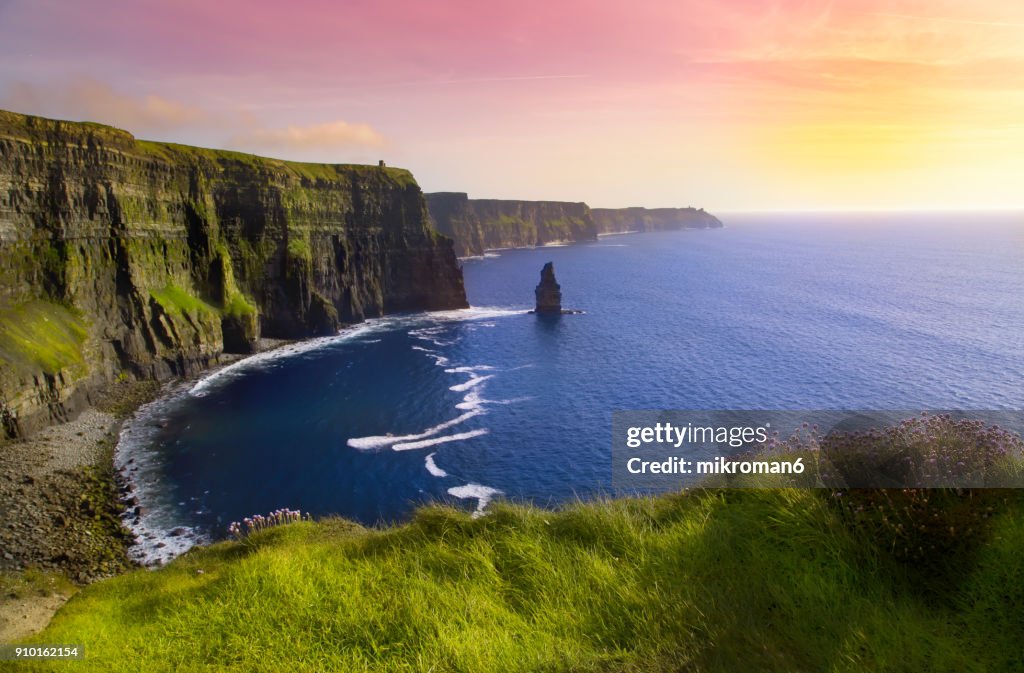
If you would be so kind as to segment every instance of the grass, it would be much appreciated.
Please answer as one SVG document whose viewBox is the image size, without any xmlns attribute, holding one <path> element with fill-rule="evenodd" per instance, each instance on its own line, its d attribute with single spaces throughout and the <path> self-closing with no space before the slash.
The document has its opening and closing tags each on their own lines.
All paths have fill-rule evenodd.
<svg viewBox="0 0 1024 673">
<path fill-rule="evenodd" d="M 83 671 L 656 671 L 1020 671 L 1024 620 L 1024 510 L 1020 498 L 1012 498 L 991 521 L 990 536 L 975 554 L 957 561 L 957 580 L 941 598 L 920 591 L 913 566 L 898 564 L 816 490 L 777 489 L 701 492 L 577 504 L 557 512 L 499 502 L 481 519 L 438 505 L 420 510 L 409 524 L 382 530 L 365 529 L 341 520 L 296 523 L 193 551 L 158 572 L 138 571 L 91 586 L 77 594 L 33 643 L 83 643 L 88 658 L 74 666 Z M 59 664 L 23 664 L 24 670 L 58 670 Z"/>
<path fill-rule="evenodd" d="M 339 182 L 350 177 L 373 179 L 383 176 L 404 188 L 418 185 L 409 170 L 387 167 L 382 169 L 375 165 L 351 164 L 329 164 L 289 161 L 229 150 L 207 148 L 171 143 L 135 140 L 134 148 L 140 155 L 168 161 L 177 161 L 193 159 L 202 159 L 221 165 L 233 164 L 257 171 L 275 171 L 288 173 L 302 180 L 312 183 L 322 182 L 326 183 Z"/>
<path fill-rule="evenodd" d="M 305 238 L 297 237 L 291 237 L 287 243 L 287 251 L 290 258 L 304 261 L 308 263 L 312 261 L 312 252 L 309 243 Z"/>
<path fill-rule="evenodd" d="M 0 306 L 0 364 L 5 363 L 20 371 L 32 371 L 40 369 L 52 375 L 68 367 L 84 368 L 83 347 L 88 334 L 87 326 L 79 311 L 56 303 L 43 300 L 34 300 L 11 306 Z"/>
<path fill-rule="evenodd" d="M 173 316 L 180 316 L 184 314 L 195 315 L 204 313 L 213 314 L 219 313 L 216 308 L 191 294 L 185 290 L 173 284 L 170 284 L 160 289 L 150 291 L 151 297 L 169 314 Z"/>
<path fill-rule="evenodd" d="M 43 597 L 55 594 L 72 594 L 78 589 L 61 573 L 30 568 L 24 571 L 0 571 L 0 600 L 7 599 L 23 599 L 33 597 Z"/>
<path fill-rule="evenodd" d="M 223 311 L 226 316 L 233 317 L 241 317 L 257 314 L 257 308 L 254 302 L 250 301 L 245 295 L 240 292 L 234 292 L 228 298 L 224 305 Z"/>
</svg>

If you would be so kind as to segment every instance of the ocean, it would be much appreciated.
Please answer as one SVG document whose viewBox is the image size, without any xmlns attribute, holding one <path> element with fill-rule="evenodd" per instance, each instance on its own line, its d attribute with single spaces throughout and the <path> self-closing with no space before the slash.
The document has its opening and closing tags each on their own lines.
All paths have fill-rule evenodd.
<svg viewBox="0 0 1024 673">
<path fill-rule="evenodd" d="M 481 513 L 495 496 L 549 505 L 611 493 L 611 412 L 635 409 L 1023 409 L 1024 400 L 1024 215 L 988 213 L 735 215 L 723 217 L 727 228 L 607 236 L 594 243 L 496 252 L 463 263 L 470 310 L 387 317 L 248 359 L 186 384 L 141 411 L 122 433 L 116 461 L 133 483 L 145 514 L 131 524 L 141 539 L 136 556 L 151 561 L 172 557 L 195 542 L 226 538 L 229 522 L 284 507 L 322 516 L 337 514 L 370 525 L 402 521 L 420 504 L 440 500 Z M 541 266 L 553 261 L 566 306 L 585 313 L 548 319 L 529 314 Z"/>
</svg>

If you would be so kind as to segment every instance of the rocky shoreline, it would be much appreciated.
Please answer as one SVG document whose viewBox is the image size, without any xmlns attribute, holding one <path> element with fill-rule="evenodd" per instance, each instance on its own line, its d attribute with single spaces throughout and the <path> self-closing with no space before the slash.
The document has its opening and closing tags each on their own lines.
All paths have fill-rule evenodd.
<svg viewBox="0 0 1024 673">
<path fill-rule="evenodd" d="M 56 571 L 80 586 L 138 567 L 127 552 L 135 541 L 132 533 L 123 525 L 122 516 L 131 506 L 129 488 L 115 467 L 113 458 L 122 426 L 143 404 L 154 400 L 182 379 L 161 383 L 154 381 L 125 381 L 110 385 L 97 395 L 95 405 L 68 422 L 45 428 L 25 439 L 0 440 L 0 572 L 29 570 Z M 267 338 L 259 340 L 257 352 L 265 352 L 294 342 Z M 249 356 L 222 354 L 215 366 L 203 371 L 204 375 Z"/>
<path fill-rule="evenodd" d="M 101 394 L 95 408 L 84 411 L 74 420 L 44 429 L 27 439 L 7 440 L 0 445 L 0 510 L 3 514 L 0 532 L 0 571 L 35 569 L 60 572 L 79 585 L 118 574 L 134 566 L 127 553 L 133 537 L 121 524 L 121 488 L 112 460 L 121 425 L 140 405 L 156 397 L 162 388 L 158 383 L 146 381 L 115 383 Z"/>
</svg>

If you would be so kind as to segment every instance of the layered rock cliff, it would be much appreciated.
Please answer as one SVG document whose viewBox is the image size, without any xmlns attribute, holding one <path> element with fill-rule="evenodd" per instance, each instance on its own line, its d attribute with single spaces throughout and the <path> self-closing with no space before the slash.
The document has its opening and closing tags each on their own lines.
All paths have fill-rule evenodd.
<svg viewBox="0 0 1024 673">
<path fill-rule="evenodd" d="M 650 209 L 638 207 L 616 209 L 594 208 L 590 210 L 599 234 L 682 229 L 689 228 L 719 228 L 723 226 L 720 220 L 702 209 L 690 208 L 666 208 Z"/>
<path fill-rule="evenodd" d="M 454 240 L 456 252 L 459 256 L 481 255 L 486 249 L 531 247 L 554 243 L 596 240 L 597 230 L 586 203 L 546 201 L 529 201 L 482 199 L 469 199 L 467 193 L 453 192 L 426 194 L 430 214 L 438 231 Z"/>
<path fill-rule="evenodd" d="M 215 362 L 222 351 L 251 352 L 260 335 L 291 338 L 334 333 L 341 325 L 392 311 L 452 308 L 466 306 L 461 274 L 451 242 L 432 228 L 422 192 L 409 172 L 394 168 L 293 163 L 237 153 L 137 140 L 125 131 L 95 124 L 62 122 L 0 111 L 0 419 L 6 434 L 22 434 L 73 413 L 99 384 L 120 378 L 161 378 L 190 374 Z"/>
<path fill-rule="evenodd" d="M 467 193 L 455 192 L 426 193 L 430 215 L 438 231 L 454 240 L 456 253 L 460 256 L 480 255 L 488 249 L 533 247 L 554 243 L 593 241 L 601 234 L 693 228 L 716 228 L 724 226 L 720 220 L 702 209 L 690 208 L 668 208 L 650 209 L 639 207 L 616 209 L 592 208 L 581 202 L 523 201 L 513 200 L 469 199 Z"/>
</svg>

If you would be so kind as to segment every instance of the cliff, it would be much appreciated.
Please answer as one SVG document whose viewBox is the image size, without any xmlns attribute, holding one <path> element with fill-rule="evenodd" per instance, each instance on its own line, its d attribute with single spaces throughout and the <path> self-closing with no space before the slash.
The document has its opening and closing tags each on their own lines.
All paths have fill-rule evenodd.
<svg viewBox="0 0 1024 673">
<path fill-rule="evenodd" d="M 460 256 L 480 255 L 487 249 L 533 247 L 552 243 L 589 241 L 596 240 L 598 234 L 697 228 L 718 228 L 724 226 L 720 220 L 702 209 L 690 208 L 669 208 L 651 209 L 636 207 L 619 209 L 591 208 L 583 202 L 569 202 L 469 199 L 467 193 L 455 192 L 426 193 L 429 211 L 438 231 L 454 240 L 456 254 Z"/>
<path fill-rule="evenodd" d="M 720 220 L 702 209 L 688 208 L 666 208 L 650 209 L 639 207 L 616 209 L 596 208 L 590 210 L 599 234 L 641 231 L 650 231 L 692 228 L 719 228 L 723 226 Z"/>
<path fill-rule="evenodd" d="M 344 324 L 393 311 L 466 307 L 461 274 L 451 242 L 432 229 L 423 195 L 409 171 L 381 167 L 293 163 L 238 153 L 137 140 L 127 132 L 97 124 L 56 121 L 0 111 L 0 415 L 6 435 L 22 434 L 75 413 L 100 384 L 123 378 L 165 378 L 193 373 L 215 362 L 222 351 L 250 352 L 261 335 L 288 338 L 330 334 Z"/>
<path fill-rule="evenodd" d="M 460 256 L 481 255 L 486 249 L 531 247 L 553 243 L 597 240 L 597 230 L 586 203 L 546 201 L 527 201 L 484 199 L 469 199 L 467 193 L 451 192 L 426 194 L 430 214 L 439 232 L 454 239 L 456 253 Z"/>
</svg>

